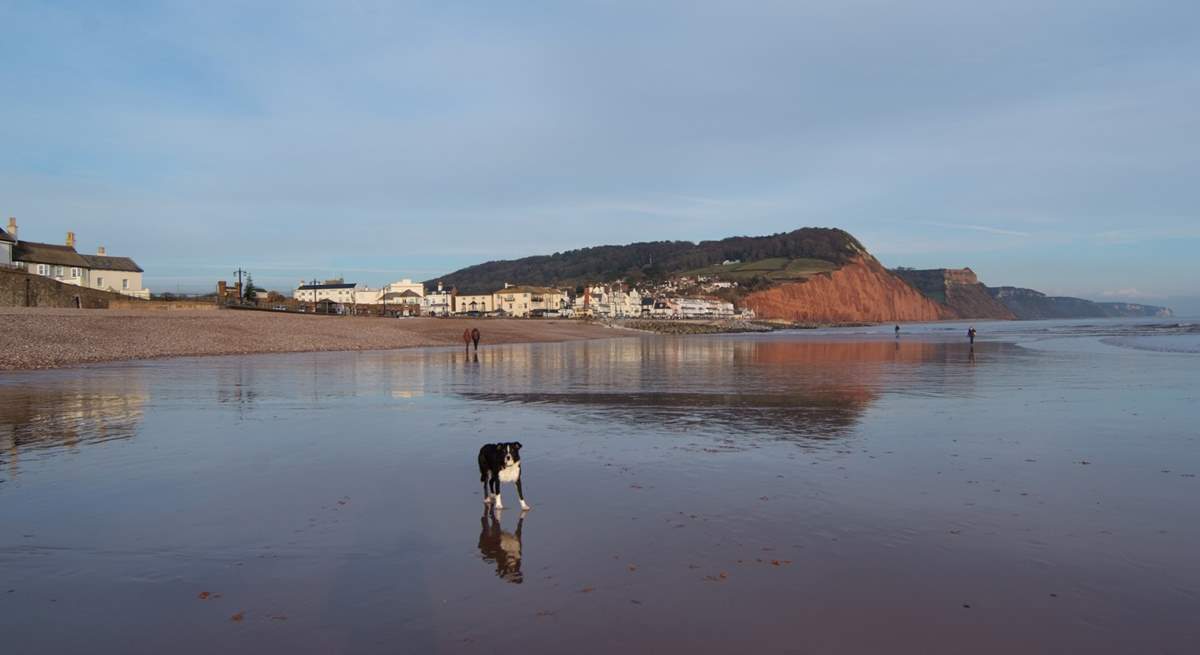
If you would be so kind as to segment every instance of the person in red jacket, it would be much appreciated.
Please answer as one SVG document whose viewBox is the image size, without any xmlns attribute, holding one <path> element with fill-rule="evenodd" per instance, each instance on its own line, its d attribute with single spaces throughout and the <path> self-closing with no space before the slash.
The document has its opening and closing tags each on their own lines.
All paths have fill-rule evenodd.
<svg viewBox="0 0 1200 655">
<path fill-rule="evenodd" d="M 470 329 L 465 328 L 462 336 L 464 343 L 464 347 L 468 350 L 470 349 L 470 345 L 472 338 L 472 334 Z"/>
</svg>

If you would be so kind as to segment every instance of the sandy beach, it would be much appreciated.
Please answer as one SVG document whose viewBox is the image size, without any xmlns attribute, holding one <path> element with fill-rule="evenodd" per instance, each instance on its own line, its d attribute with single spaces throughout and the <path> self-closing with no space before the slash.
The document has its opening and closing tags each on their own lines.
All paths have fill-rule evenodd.
<svg viewBox="0 0 1200 655">
<path fill-rule="evenodd" d="M 476 356 L 457 347 L 171 359 L 0 374 L 0 628 L 12 653 L 292 653 L 474 653 L 481 648 L 539 654 L 672 653 L 716 655 L 749 648 L 756 653 L 1105 654 L 1193 652 L 1200 604 L 1199 433 L 1195 424 L 1198 324 L 1193 321 L 1105 320 L 978 323 L 981 337 L 972 349 L 958 324 L 905 324 L 898 339 L 889 326 L 706 336 L 600 339 L 484 346 Z M 263 328 L 321 326 L 334 344 L 352 320 L 211 312 L 179 322 L 174 315 L 122 317 L 70 312 L 50 315 L 42 340 L 79 337 L 98 323 L 136 343 L 147 335 L 138 322 L 188 335 L 283 346 L 287 338 L 262 334 Z M 529 512 L 520 512 L 515 485 L 502 486 L 505 511 L 485 509 L 475 453 L 494 441 L 519 441 Z M 486 340 L 573 338 L 588 326 L 534 321 L 480 321 Z M 454 342 L 462 321 L 359 320 L 413 341 Z M 218 322 L 198 333 L 186 321 Z"/>
<path fill-rule="evenodd" d="M 37 308 L 0 308 L 0 370 L 51 368 L 98 362 L 183 356 L 326 351 L 375 350 L 431 346 L 460 345 L 463 329 L 477 327 L 483 332 L 482 346 L 511 343 L 546 342 L 612 337 L 625 331 L 593 324 L 564 320 L 470 319 L 336 317 L 248 311 L 189 311 L 85 310 Z"/>
</svg>

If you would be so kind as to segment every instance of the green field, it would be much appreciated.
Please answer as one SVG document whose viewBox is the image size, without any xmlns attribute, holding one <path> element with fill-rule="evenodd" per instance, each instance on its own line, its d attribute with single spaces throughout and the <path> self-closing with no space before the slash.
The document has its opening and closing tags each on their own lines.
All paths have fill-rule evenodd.
<svg viewBox="0 0 1200 655">
<path fill-rule="evenodd" d="M 780 257 L 726 265 L 716 265 L 686 272 L 685 276 L 709 276 L 732 281 L 745 281 L 760 276 L 772 280 L 804 279 L 814 274 L 831 271 L 837 268 L 833 263 L 824 260 L 803 258 L 792 259 Z"/>
</svg>

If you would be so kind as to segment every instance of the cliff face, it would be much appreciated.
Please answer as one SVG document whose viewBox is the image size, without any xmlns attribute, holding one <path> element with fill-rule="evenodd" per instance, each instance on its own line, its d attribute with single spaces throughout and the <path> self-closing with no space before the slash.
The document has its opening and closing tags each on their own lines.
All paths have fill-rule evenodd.
<svg viewBox="0 0 1200 655">
<path fill-rule="evenodd" d="M 1093 302 L 1082 299 L 1069 297 L 1052 297 L 1031 289 L 1004 286 L 989 288 L 990 294 L 997 300 L 1002 303 L 1021 320 L 1073 318 L 1098 318 L 1105 317 L 1103 310 Z"/>
<path fill-rule="evenodd" d="M 1174 314 L 1171 309 L 1164 307 L 1139 304 L 1133 303 L 1111 302 L 1095 303 L 1110 317 L 1172 317 Z"/>
<path fill-rule="evenodd" d="M 952 285 L 947 287 L 946 294 L 947 299 L 946 304 L 962 318 L 967 319 L 992 319 L 1011 320 L 1017 318 L 1008 308 L 994 299 L 989 293 L 985 285 L 977 283 L 972 285 Z"/>
<path fill-rule="evenodd" d="M 930 299 L 887 270 L 869 255 L 860 255 L 835 271 L 816 275 L 803 282 L 784 283 L 747 295 L 740 304 L 753 310 L 758 317 L 784 319 L 799 322 L 828 323 L 832 322 L 927 321 L 959 318 L 953 310 Z"/>
<path fill-rule="evenodd" d="M 926 296 L 949 307 L 961 318 L 1014 320 L 1015 315 L 1006 307 L 992 296 L 970 268 L 962 269 L 897 269 L 892 272 L 903 279 Z"/>
<path fill-rule="evenodd" d="M 997 287 L 988 289 L 991 295 L 1006 306 L 1020 319 L 1098 318 L 1111 317 L 1169 317 L 1174 314 L 1168 308 L 1130 303 L 1099 303 L 1084 299 L 1071 297 L 1052 297 L 1031 289 L 1012 287 Z"/>
</svg>

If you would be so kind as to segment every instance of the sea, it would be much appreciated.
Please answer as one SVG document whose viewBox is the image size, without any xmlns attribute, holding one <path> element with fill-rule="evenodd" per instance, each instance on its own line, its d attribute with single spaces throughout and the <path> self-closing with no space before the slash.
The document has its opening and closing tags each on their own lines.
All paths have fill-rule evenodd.
<svg viewBox="0 0 1200 655">
<path fill-rule="evenodd" d="M 731 653 L 1197 653 L 1200 641 L 1200 320 L 1172 318 L 977 323 L 973 346 L 962 323 L 893 325 L 712 336 L 631 336 L 553 344 L 168 359 L 0 374 L 0 642 L 5 653 Z M 519 441 L 527 512 L 521 512 L 513 485 L 502 488 L 503 511 L 484 506 L 476 457 L 481 444 Z"/>
</svg>

